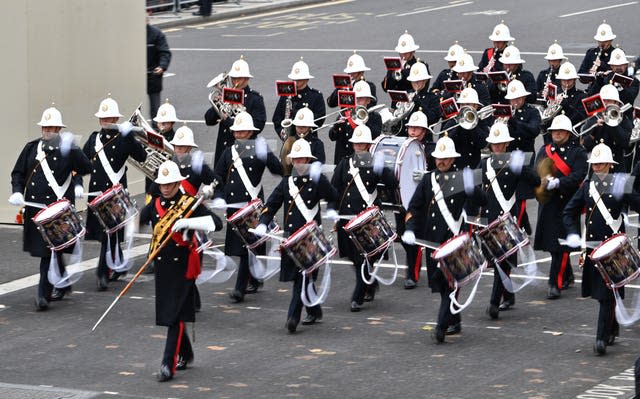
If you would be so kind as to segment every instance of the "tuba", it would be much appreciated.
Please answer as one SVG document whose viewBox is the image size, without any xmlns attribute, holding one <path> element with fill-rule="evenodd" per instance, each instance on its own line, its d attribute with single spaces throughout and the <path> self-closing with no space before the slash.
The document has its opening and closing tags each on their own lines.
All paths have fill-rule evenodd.
<svg viewBox="0 0 640 399">
<path fill-rule="evenodd" d="M 142 103 L 136 109 L 128 121 L 141 129 L 133 129 L 131 133 L 136 141 L 142 145 L 147 155 L 145 161 L 139 162 L 129 157 L 127 161 L 133 166 L 141 171 L 149 179 L 154 180 L 157 176 L 157 171 L 162 163 L 173 158 L 174 154 L 173 147 L 163 136 L 155 132 L 145 119 L 141 112 Z"/>
<path fill-rule="evenodd" d="M 548 202 L 553 197 L 553 192 L 546 189 L 548 182 L 548 177 L 550 176 L 554 177 L 556 173 L 556 168 L 554 163 L 551 158 L 545 158 L 538 163 L 537 168 L 537 172 L 541 180 L 541 184 L 534 189 L 535 196 L 537 200 L 540 204 L 544 204 Z"/>
</svg>

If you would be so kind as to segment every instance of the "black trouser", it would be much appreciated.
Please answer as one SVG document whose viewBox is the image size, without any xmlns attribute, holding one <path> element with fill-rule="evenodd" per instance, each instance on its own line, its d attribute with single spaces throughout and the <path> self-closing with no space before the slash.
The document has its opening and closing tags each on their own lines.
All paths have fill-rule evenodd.
<svg viewBox="0 0 640 399">
<path fill-rule="evenodd" d="M 53 288 L 53 285 L 49 282 L 48 277 L 48 272 L 51 260 L 51 256 L 47 257 L 42 257 L 40 263 L 40 275 L 38 287 L 38 297 L 42 297 L 49 301 L 50 301 Z M 61 253 L 55 252 L 59 269 L 61 275 L 63 275 L 65 271 L 65 266 L 63 258 Z"/>
<path fill-rule="evenodd" d="M 352 296 L 351 300 L 356 302 L 360 305 L 362 305 L 364 301 L 364 297 L 367 291 L 375 290 L 378 284 L 376 279 L 373 284 L 368 284 L 363 280 L 361 270 L 364 259 L 360 254 L 354 256 L 352 260 L 354 267 L 356 278 L 356 282 L 354 290 Z M 367 280 L 371 280 L 371 277 L 369 273 L 368 268 L 364 265 L 364 275 Z M 381 258 L 377 256 L 369 260 L 371 265 Z"/>
<path fill-rule="evenodd" d="M 515 304 L 515 294 L 510 292 L 506 290 L 503 284 L 501 276 L 494 264 L 494 277 L 492 291 L 490 301 L 491 305 L 499 306 L 502 300 L 506 301 L 510 301 Z M 513 255 L 508 257 L 506 261 L 500 264 L 501 268 L 508 277 L 512 269 L 510 265 L 517 265 L 517 255 Z"/>
<path fill-rule="evenodd" d="M 616 304 L 612 294 L 609 294 L 606 300 L 599 300 L 599 311 L 598 315 L 596 339 L 607 342 L 612 334 L 614 334 L 617 329 L 618 325 L 615 315 L 615 308 Z"/>
<path fill-rule="evenodd" d="M 570 260 L 569 252 L 551 252 L 551 263 L 548 282 L 549 286 L 557 288 L 561 290 L 573 277 L 572 267 Z"/>
<path fill-rule="evenodd" d="M 422 249 L 416 245 L 409 245 L 402 242 L 401 243 L 406 253 L 406 266 L 407 264 L 406 278 L 417 282 L 419 279 L 420 270 L 422 261 Z M 398 236 L 401 237 L 405 230 L 405 220 L 404 222 L 405 212 L 395 213 L 397 232 Z"/>
<path fill-rule="evenodd" d="M 304 305 L 301 299 L 302 286 L 303 278 L 302 273 L 297 273 L 293 284 L 292 296 L 288 312 L 288 318 L 292 318 L 299 323 L 302 310 L 303 305 Z M 312 315 L 319 316 L 321 312 L 321 305 L 317 305 L 311 308 L 307 307 L 306 309 L 308 314 Z M 307 276 L 304 289 L 310 284 L 314 284 L 313 283 L 315 279 L 311 276 Z"/>
<path fill-rule="evenodd" d="M 237 272 L 236 284 L 235 285 L 235 290 L 239 291 L 243 296 L 248 285 L 248 284 L 257 285 L 258 281 L 251 275 L 249 265 L 248 255 L 249 254 L 245 253 L 240 256 L 240 261 Z"/>
<path fill-rule="evenodd" d="M 100 277 L 104 276 L 109 277 L 109 268 L 107 262 L 107 256 L 108 236 L 105 232 L 101 241 L 100 256 L 97 268 L 97 276 Z M 120 258 L 121 260 L 123 256 L 122 248 L 121 250 L 120 245 L 116 245 L 118 240 L 118 233 L 110 234 L 110 246 L 111 248 L 112 262 L 117 250 Z"/>
<path fill-rule="evenodd" d="M 188 361 L 192 360 L 194 356 L 192 346 L 186 331 L 186 327 L 184 321 L 179 321 L 175 324 L 168 327 L 167 335 L 164 352 L 162 360 L 162 364 L 167 365 L 172 372 L 175 373 L 176 362 L 178 355 Z"/>
<path fill-rule="evenodd" d="M 439 309 L 437 325 L 440 329 L 445 329 L 449 326 L 461 323 L 461 313 L 453 314 L 451 313 L 450 308 L 451 300 L 449 296 L 453 290 L 449 287 L 448 283 L 444 282 L 440 288 L 441 303 Z"/>
<path fill-rule="evenodd" d="M 155 93 L 150 93 L 148 94 L 149 100 L 149 109 L 152 126 L 155 128 L 157 128 L 156 122 L 152 120 L 155 118 L 160 105 L 160 101 L 161 92 L 157 92 Z"/>
<path fill-rule="evenodd" d="M 209 16 L 211 14 L 212 4 L 212 0 L 200 0 L 200 7 L 199 11 L 201 15 L 205 16 Z"/>
<path fill-rule="evenodd" d="M 635 398 L 640 399 L 640 358 L 639 356 L 635 363 L 634 373 L 635 379 L 635 391 L 636 395 Z"/>
</svg>

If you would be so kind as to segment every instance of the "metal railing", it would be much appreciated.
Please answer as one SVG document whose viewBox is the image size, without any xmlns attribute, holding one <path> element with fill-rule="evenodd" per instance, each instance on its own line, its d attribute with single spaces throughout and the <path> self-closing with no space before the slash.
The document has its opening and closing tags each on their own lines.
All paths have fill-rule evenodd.
<svg viewBox="0 0 640 399">
<path fill-rule="evenodd" d="M 146 0 L 146 10 L 153 12 L 164 12 L 168 11 L 175 12 L 179 12 L 182 8 L 186 8 L 192 6 L 196 6 L 199 4 L 199 0 Z"/>
</svg>

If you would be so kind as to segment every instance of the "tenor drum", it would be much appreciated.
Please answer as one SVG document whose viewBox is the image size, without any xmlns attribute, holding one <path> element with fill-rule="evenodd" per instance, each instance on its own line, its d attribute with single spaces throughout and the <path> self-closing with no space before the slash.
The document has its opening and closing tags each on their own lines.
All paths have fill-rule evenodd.
<svg viewBox="0 0 640 399">
<path fill-rule="evenodd" d="M 593 251 L 589 256 L 602 276 L 608 288 L 612 289 L 621 287 L 637 278 L 640 274 L 640 253 L 633 245 L 629 237 L 624 232 L 613 236 L 603 242 L 597 247 Z"/>
<path fill-rule="evenodd" d="M 396 189 L 388 189 L 381 185 L 378 188 L 378 196 L 382 201 L 385 206 L 402 207 L 407 210 L 412 196 L 418 184 L 413 178 L 413 170 L 425 170 L 427 166 L 425 151 L 419 141 L 414 138 L 410 138 L 394 136 L 379 136 L 371 148 L 372 155 L 383 154 L 385 167 L 392 169 L 399 184 Z"/>
<path fill-rule="evenodd" d="M 249 229 L 253 229 L 258 226 L 260 216 L 264 207 L 264 206 L 260 198 L 256 198 L 250 202 L 245 206 L 234 213 L 226 221 L 231 224 L 234 230 L 240 237 L 247 248 L 252 249 L 257 247 L 269 239 L 268 236 L 259 237 L 249 231 Z M 273 220 L 268 227 L 268 232 L 272 234 L 279 231 L 279 226 Z"/>
<path fill-rule="evenodd" d="M 486 256 L 491 258 L 500 263 L 516 252 L 520 248 L 529 244 L 529 236 L 518 226 L 516 221 L 510 213 L 505 213 L 499 217 L 477 233 L 483 248 Z"/>
<path fill-rule="evenodd" d="M 42 236 L 47 245 L 51 250 L 58 251 L 70 246 L 83 237 L 84 237 L 86 230 L 82 223 L 80 216 L 76 212 L 74 207 L 67 199 L 62 199 L 51 204 L 37 213 L 32 219 Z"/>
<path fill-rule="evenodd" d="M 331 244 L 315 221 L 312 221 L 307 223 L 284 241 L 281 246 L 294 262 L 296 266 L 308 274 L 314 271 L 337 252 L 336 248 Z"/>
<path fill-rule="evenodd" d="M 343 227 L 360 253 L 369 258 L 387 249 L 393 242 L 398 234 L 393 230 L 380 211 L 378 207 L 374 206 L 366 209 L 359 214 Z"/>
<path fill-rule="evenodd" d="M 138 213 L 135 203 L 131 198 L 127 190 L 122 185 L 117 184 L 101 194 L 87 205 L 93 212 L 105 230 L 106 234 L 112 234 L 124 227 L 130 221 L 135 218 Z"/>
<path fill-rule="evenodd" d="M 458 287 L 463 286 L 472 281 L 487 267 L 487 261 L 481 250 L 473 239 L 469 233 L 463 233 L 452 238 L 445 242 L 432 253 L 432 258 L 438 261 L 441 269 L 449 282 L 452 287 L 456 282 Z"/>
</svg>

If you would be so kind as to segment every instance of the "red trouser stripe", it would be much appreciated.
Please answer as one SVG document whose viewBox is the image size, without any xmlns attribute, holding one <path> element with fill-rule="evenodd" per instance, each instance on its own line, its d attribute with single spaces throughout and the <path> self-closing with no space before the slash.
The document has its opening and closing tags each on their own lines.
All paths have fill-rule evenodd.
<svg viewBox="0 0 640 399">
<path fill-rule="evenodd" d="M 416 259 L 414 267 L 414 281 L 418 282 L 419 278 L 420 270 L 422 262 L 422 255 L 423 251 L 421 247 L 418 247 Z"/>
<path fill-rule="evenodd" d="M 179 351 L 181 346 L 181 342 L 184 331 L 184 323 L 183 321 L 179 321 L 179 333 L 177 341 L 176 348 L 174 355 L 174 359 L 172 369 L 172 373 L 175 374 L 176 370 L 179 353 Z"/>
<path fill-rule="evenodd" d="M 518 215 L 517 222 L 518 226 L 522 227 L 522 220 L 526 210 L 526 201 L 524 198 L 520 203 L 520 210 Z"/>
<path fill-rule="evenodd" d="M 559 270 L 557 278 L 558 286 L 559 289 L 562 289 L 563 285 L 563 277 L 567 266 L 569 254 L 568 252 L 563 252 L 562 259 Z"/>
</svg>

